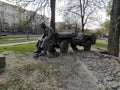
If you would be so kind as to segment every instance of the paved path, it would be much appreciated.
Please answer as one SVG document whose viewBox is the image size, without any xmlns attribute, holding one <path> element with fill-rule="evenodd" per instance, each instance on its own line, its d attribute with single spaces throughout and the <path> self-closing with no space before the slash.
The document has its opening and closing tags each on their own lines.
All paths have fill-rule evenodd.
<svg viewBox="0 0 120 90">
<path fill-rule="evenodd" d="M 108 40 L 106 39 L 97 39 L 96 42 L 106 44 L 107 45 L 108 44 Z"/>
<path fill-rule="evenodd" d="M 29 42 L 24 42 L 14 43 L 4 44 L 0 44 L 0 46 L 10 46 L 14 45 L 25 44 L 37 42 L 38 41 L 27 41 Z"/>
</svg>

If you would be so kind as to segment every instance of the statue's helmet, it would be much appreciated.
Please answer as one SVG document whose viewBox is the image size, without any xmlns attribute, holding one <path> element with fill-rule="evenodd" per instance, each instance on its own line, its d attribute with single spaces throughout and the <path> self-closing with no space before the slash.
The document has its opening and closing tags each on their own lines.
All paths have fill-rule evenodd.
<svg viewBox="0 0 120 90">
<path fill-rule="evenodd" d="M 40 25 L 42 29 L 43 27 L 43 29 L 47 27 L 46 26 L 44 22 L 43 21 Z"/>
</svg>

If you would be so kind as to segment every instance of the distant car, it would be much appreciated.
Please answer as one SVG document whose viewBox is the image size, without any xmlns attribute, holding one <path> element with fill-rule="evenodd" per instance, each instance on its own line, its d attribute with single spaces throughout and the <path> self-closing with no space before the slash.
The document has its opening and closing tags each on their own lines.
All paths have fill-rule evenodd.
<svg viewBox="0 0 120 90">
<path fill-rule="evenodd" d="M 102 39 L 103 38 L 107 38 L 107 35 L 103 34 L 101 34 Z"/>
<path fill-rule="evenodd" d="M 2 32 L 1 34 L 0 32 L 0 36 L 7 36 L 8 34 L 9 33 Z"/>
</svg>

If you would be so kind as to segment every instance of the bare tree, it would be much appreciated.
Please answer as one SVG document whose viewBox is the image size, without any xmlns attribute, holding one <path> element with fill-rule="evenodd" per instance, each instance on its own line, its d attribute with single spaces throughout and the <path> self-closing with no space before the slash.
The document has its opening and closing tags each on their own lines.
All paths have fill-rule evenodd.
<svg viewBox="0 0 120 90">
<path fill-rule="evenodd" d="M 98 11 L 99 13 L 99 9 L 103 8 L 105 6 L 101 4 L 103 4 L 106 3 L 101 0 L 74 0 L 76 1 L 67 0 L 69 1 L 65 10 L 64 10 L 67 14 L 71 13 L 78 16 L 79 18 L 78 19 L 80 20 L 81 26 L 80 24 L 81 28 L 81 31 L 84 32 L 85 25 L 89 22 L 88 21 L 92 22 L 97 20 L 96 16 L 97 18 L 97 15 Z M 71 19 L 73 17 L 72 15 Z"/>
<path fill-rule="evenodd" d="M 1 23 L 2 20 L 0 18 L 0 35 L 1 37 L 2 27 L 2 21 Z"/>
<path fill-rule="evenodd" d="M 24 25 L 24 29 L 26 30 L 27 39 L 29 39 L 28 29 L 26 27 L 30 25 L 32 22 L 33 21 L 35 21 L 35 17 L 37 13 L 38 15 L 38 12 L 41 13 L 43 12 L 43 8 L 47 7 L 48 5 L 48 1 L 50 0 L 7 0 L 14 3 L 19 7 L 19 19 L 21 22 L 22 17 L 20 16 L 24 14 L 26 17 L 26 21 Z M 26 7 L 31 7 L 31 11 L 34 11 L 30 13 L 32 14 L 28 16 L 25 14 L 27 14 L 24 9 L 28 8 Z M 36 19 L 40 21 L 44 18 L 44 17 L 45 16 L 40 15 L 39 19 Z"/>
</svg>

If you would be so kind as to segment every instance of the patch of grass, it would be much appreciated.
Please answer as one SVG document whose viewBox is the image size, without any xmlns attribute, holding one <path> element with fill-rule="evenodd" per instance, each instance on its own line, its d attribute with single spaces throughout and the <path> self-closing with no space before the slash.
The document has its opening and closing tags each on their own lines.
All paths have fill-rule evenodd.
<svg viewBox="0 0 120 90">
<path fill-rule="evenodd" d="M 37 64 L 30 64 L 26 65 L 22 68 L 22 72 L 23 70 L 26 75 L 31 75 L 31 72 L 32 74 L 35 70 L 39 71 L 39 73 L 43 75 L 41 79 L 45 79 L 44 78 L 50 79 L 51 76 L 58 76 L 60 73 L 57 71 L 59 70 L 56 64 L 48 64 L 44 63 L 41 63 Z"/>
<path fill-rule="evenodd" d="M 61 76 L 60 65 L 61 64 L 45 63 L 39 63 L 37 64 L 28 64 L 21 67 L 17 67 L 13 69 L 8 71 L 7 73 L 9 76 L 9 78 L 8 78 L 6 83 L 1 87 L 4 88 L 5 88 L 13 90 L 46 90 L 46 89 L 44 88 L 49 87 L 47 90 L 55 90 L 57 89 L 53 89 L 54 87 L 52 86 L 62 87 L 66 84 L 64 84 L 63 76 Z M 2 90 L 1 88 L 0 90 Z"/>
<path fill-rule="evenodd" d="M 19 77 L 13 77 L 15 78 L 11 78 L 7 83 L 7 88 L 12 88 L 14 90 L 24 90 L 24 86 L 23 88 L 24 84 L 23 80 Z"/>
<path fill-rule="evenodd" d="M 0 84 L 0 90 L 7 90 L 7 88 L 4 84 Z"/>
<path fill-rule="evenodd" d="M 97 43 L 94 45 L 102 48 L 107 48 L 107 45 L 102 43 Z M 120 48 L 119 49 L 120 51 Z"/>
<path fill-rule="evenodd" d="M 21 36 L 7 36 L 5 37 L 0 37 L 0 44 L 12 43 L 23 42 L 29 41 L 38 40 L 38 37 L 29 37 L 29 40 L 26 39 L 28 38 Z"/>
<path fill-rule="evenodd" d="M 7 51 L 12 51 L 21 53 L 34 51 L 36 47 L 35 48 L 35 43 L 31 43 L 33 44 L 25 44 L 21 45 L 7 46 L 1 46 L 0 48 L 0 52 Z"/>
<path fill-rule="evenodd" d="M 107 45 L 102 43 L 97 43 L 94 45 L 102 48 L 107 48 Z"/>
</svg>

